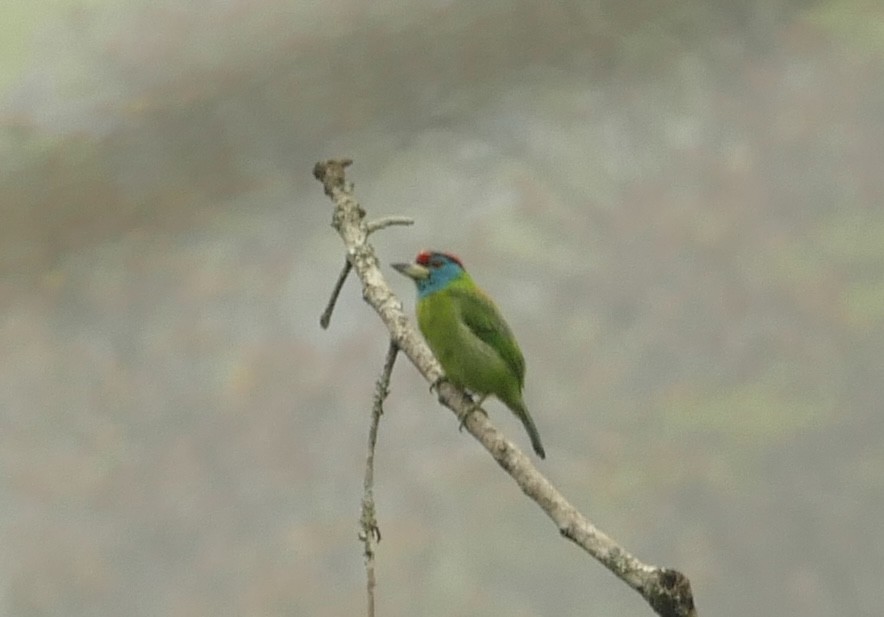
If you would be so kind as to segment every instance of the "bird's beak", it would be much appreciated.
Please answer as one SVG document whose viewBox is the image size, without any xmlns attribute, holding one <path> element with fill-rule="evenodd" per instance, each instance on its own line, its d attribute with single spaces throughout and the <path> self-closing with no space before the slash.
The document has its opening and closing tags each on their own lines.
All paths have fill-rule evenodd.
<svg viewBox="0 0 884 617">
<path fill-rule="evenodd" d="M 400 273 L 416 281 L 422 280 L 429 277 L 430 271 L 426 268 L 420 265 L 411 263 L 395 263 L 390 265 Z"/>
</svg>

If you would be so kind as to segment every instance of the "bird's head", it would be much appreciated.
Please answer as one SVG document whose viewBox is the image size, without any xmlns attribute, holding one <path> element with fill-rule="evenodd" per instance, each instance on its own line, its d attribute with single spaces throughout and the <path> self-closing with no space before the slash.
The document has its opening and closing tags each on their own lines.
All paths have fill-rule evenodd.
<svg viewBox="0 0 884 617">
<path fill-rule="evenodd" d="M 423 297 L 441 289 L 462 275 L 465 271 L 459 258 L 451 254 L 435 251 L 425 251 L 420 252 L 417 256 L 414 263 L 396 263 L 391 266 L 404 275 L 409 277 L 416 283 L 419 297 Z"/>
</svg>

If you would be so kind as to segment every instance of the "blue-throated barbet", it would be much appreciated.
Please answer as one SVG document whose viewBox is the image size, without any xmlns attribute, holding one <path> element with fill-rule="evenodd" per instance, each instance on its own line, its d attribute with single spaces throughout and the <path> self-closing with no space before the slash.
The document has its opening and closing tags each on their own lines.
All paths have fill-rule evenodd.
<svg viewBox="0 0 884 617">
<path fill-rule="evenodd" d="M 413 264 L 398 263 L 391 266 L 415 281 L 418 298 L 416 311 L 419 328 L 451 383 L 478 396 L 480 405 L 488 395 L 495 395 L 520 419 L 528 433 L 534 450 L 540 458 L 545 458 L 545 452 L 536 427 L 524 403 L 522 395 L 525 372 L 524 357 L 509 327 L 491 298 L 476 285 L 458 258 L 453 255 L 434 251 L 421 251 Z"/>
</svg>

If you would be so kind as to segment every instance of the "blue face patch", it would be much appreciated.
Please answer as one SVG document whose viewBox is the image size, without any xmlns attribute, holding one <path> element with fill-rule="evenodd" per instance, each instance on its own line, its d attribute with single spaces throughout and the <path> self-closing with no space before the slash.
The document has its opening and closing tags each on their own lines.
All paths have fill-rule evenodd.
<svg viewBox="0 0 884 617">
<path fill-rule="evenodd" d="M 464 272 L 463 268 L 456 262 L 445 257 L 438 257 L 434 256 L 428 265 L 429 275 L 427 278 L 416 281 L 419 300 L 444 288 Z M 436 260 L 438 260 L 442 263 L 436 267 Z"/>
</svg>

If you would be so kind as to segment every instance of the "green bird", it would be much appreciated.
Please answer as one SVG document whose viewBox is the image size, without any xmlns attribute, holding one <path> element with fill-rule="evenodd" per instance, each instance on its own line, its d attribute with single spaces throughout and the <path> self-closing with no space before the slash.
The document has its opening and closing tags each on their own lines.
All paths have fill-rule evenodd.
<svg viewBox="0 0 884 617">
<path fill-rule="evenodd" d="M 491 298 L 477 286 L 456 256 L 436 251 L 421 251 L 413 264 L 398 263 L 391 266 L 415 281 L 417 288 L 417 319 L 420 330 L 451 383 L 478 396 L 477 409 L 489 394 L 496 396 L 520 419 L 528 433 L 535 453 L 543 460 L 545 453 L 538 431 L 524 403 L 522 395 L 525 372 L 524 357 L 509 327 Z"/>
</svg>

